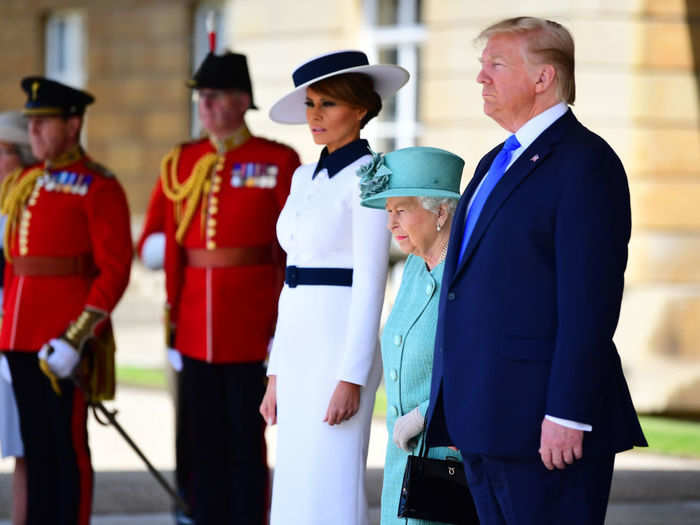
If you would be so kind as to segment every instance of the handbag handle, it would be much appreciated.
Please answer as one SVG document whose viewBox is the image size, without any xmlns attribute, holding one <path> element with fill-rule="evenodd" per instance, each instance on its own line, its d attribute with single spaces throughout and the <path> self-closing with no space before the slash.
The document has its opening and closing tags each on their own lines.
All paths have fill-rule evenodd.
<svg viewBox="0 0 700 525">
<path fill-rule="evenodd" d="M 426 438 L 426 429 L 424 429 L 421 433 L 419 439 L 420 446 L 419 451 L 419 457 L 426 458 L 430 447 L 427 447 L 426 444 L 427 439 Z"/>
</svg>

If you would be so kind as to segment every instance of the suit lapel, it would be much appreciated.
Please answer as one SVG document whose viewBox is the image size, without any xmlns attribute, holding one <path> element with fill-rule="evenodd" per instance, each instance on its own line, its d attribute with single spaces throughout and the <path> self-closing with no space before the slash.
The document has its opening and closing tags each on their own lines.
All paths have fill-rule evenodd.
<svg viewBox="0 0 700 525">
<path fill-rule="evenodd" d="M 469 202 L 480 183 L 485 176 L 495 156 L 502 146 L 502 143 L 482 158 L 473 176 L 460 199 L 453 218 L 445 263 L 445 268 L 443 274 L 443 281 L 448 283 L 456 268 L 459 255 L 466 217 L 466 213 Z"/>
<path fill-rule="evenodd" d="M 569 126 L 577 121 L 570 110 L 548 128 L 526 149 L 507 171 L 491 192 L 484 206 L 475 226 L 461 262 L 451 275 L 453 280 L 464 269 L 495 216 L 510 195 L 534 170 L 543 164 L 554 146 L 566 132 Z M 463 232 L 463 217 L 461 231 Z M 490 161 L 486 168 L 490 167 Z M 461 235 L 459 241 L 461 247 Z M 464 210 L 461 216 L 464 217 Z"/>
</svg>

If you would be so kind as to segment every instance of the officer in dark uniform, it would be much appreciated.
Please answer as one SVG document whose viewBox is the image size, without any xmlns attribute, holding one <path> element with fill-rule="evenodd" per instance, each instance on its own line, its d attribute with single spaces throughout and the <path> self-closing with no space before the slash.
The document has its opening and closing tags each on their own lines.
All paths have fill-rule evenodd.
<svg viewBox="0 0 700 525">
<path fill-rule="evenodd" d="M 28 500 L 27 524 L 68 524 L 89 525 L 93 490 L 93 475 L 87 438 L 87 398 L 84 390 L 75 386 L 75 371 L 89 362 L 100 368 L 113 356 L 114 344 L 109 317 L 127 286 L 132 256 L 129 210 L 123 188 L 111 173 L 88 156 L 79 143 L 85 108 L 95 100 L 90 94 L 39 76 L 23 78 L 21 85 L 27 96 L 24 112 L 29 118 L 29 135 L 32 152 L 41 163 L 16 170 L 3 181 L 0 199 L 3 213 L 7 215 L 4 248 L 6 258 L 4 314 L 0 338 L 0 349 L 8 359 L 16 397 L 27 466 Z M 91 391 L 91 395 L 104 399 L 113 394 L 113 370 L 105 392 Z"/>
</svg>

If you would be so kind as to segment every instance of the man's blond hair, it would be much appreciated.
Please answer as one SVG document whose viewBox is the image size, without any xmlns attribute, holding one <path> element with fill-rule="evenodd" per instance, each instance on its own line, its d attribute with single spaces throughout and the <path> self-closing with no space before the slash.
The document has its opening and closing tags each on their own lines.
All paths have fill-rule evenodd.
<svg viewBox="0 0 700 525">
<path fill-rule="evenodd" d="M 477 41 L 483 41 L 499 34 L 509 34 L 524 35 L 526 39 L 528 60 L 535 63 L 552 65 L 556 69 L 557 83 L 557 94 L 559 98 L 572 106 L 575 100 L 574 55 L 574 41 L 569 31 L 559 23 L 544 19 L 533 17 L 517 17 L 500 21 L 484 29 L 477 37 Z"/>
</svg>

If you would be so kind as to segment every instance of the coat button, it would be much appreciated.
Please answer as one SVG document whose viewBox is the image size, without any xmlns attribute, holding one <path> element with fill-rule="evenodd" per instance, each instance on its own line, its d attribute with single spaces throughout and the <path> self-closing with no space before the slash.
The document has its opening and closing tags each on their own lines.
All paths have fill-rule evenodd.
<svg viewBox="0 0 700 525">
<path fill-rule="evenodd" d="M 447 298 L 450 301 L 454 300 L 456 298 L 456 294 L 453 292 L 449 292 Z"/>
<path fill-rule="evenodd" d="M 398 416 L 399 412 L 397 407 L 392 405 L 390 409 L 393 416 Z"/>
<path fill-rule="evenodd" d="M 390 379 L 393 381 L 397 381 L 398 377 L 398 374 L 396 370 L 394 369 L 393 368 L 390 372 Z"/>
<path fill-rule="evenodd" d="M 394 339 L 394 343 L 396 346 L 400 346 L 402 342 L 402 336 L 400 335 L 395 335 Z"/>
<path fill-rule="evenodd" d="M 429 283 L 426 287 L 425 292 L 426 290 L 426 295 L 430 296 L 432 294 L 434 287 L 433 283 Z"/>
</svg>

